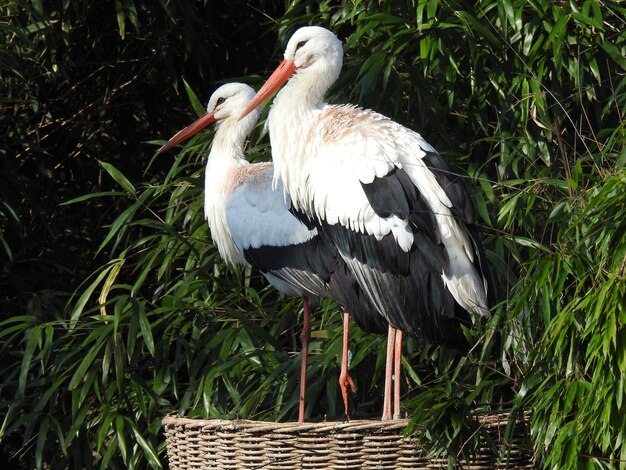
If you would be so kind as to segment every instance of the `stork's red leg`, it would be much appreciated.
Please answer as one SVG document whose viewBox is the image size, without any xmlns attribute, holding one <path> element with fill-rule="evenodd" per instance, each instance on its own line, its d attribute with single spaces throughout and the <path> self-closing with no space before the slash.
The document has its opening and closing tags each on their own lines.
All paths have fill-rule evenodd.
<svg viewBox="0 0 626 470">
<path fill-rule="evenodd" d="M 401 398 L 401 391 L 400 387 L 401 383 L 401 369 L 402 347 L 402 342 L 403 332 L 399 329 L 396 330 L 394 345 L 394 385 L 394 410 L 393 419 L 401 419 L 401 410 L 400 406 Z"/>
<path fill-rule="evenodd" d="M 392 419 L 392 407 L 391 403 L 392 385 L 393 364 L 394 354 L 394 345 L 396 333 L 396 329 L 389 324 L 386 356 L 385 377 L 383 408 L 383 414 L 381 420 L 386 421 Z"/>
<path fill-rule="evenodd" d="M 349 313 L 344 310 L 343 331 L 343 350 L 342 355 L 341 370 L 339 378 L 339 384 L 341 389 L 344 405 L 346 418 L 349 422 L 351 418 L 349 410 L 349 395 L 353 395 L 356 391 L 356 386 L 352 378 L 349 374 L 348 367 L 349 337 L 349 320 L 350 318 Z"/>
<path fill-rule="evenodd" d="M 307 297 L 303 297 L 303 315 L 304 317 L 303 328 L 300 336 L 302 345 L 302 357 L 301 361 L 300 384 L 299 411 L 298 422 L 303 423 L 304 421 L 305 405 L 306 381 L 306 375 L 308 355 L 309 346 L 310 330 L 311 329 L 310 322 L 309 305 Z"/>
</svg>

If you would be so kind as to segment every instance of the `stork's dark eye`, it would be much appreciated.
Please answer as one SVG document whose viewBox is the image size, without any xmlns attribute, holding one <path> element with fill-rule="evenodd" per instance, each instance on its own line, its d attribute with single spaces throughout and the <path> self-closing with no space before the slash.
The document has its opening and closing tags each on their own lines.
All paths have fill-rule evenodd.
<svg viewBox="0 0 626 470">
<path fill-rule="evenodd" d="M 296 51 L 305 45 L 307 41 L 299 41 L 301 42 L 297 43 L 296 47 Z"/>
<path fill-rule="evenodd" d="M 225 102 L 225 98 L 221 97 L 217 99 L 216 106 L 218 106 Z"/>
</svg>

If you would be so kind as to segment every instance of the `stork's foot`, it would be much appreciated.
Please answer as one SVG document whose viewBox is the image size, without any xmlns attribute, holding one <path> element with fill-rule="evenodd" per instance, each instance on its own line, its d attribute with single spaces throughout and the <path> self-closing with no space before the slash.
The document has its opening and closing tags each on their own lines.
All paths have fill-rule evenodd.
<svg viewBox="0 0 626 470">
<path fill-rule="evenodd" d="M 352 377 L 347 373 L 341 373 L 339 377 L 339 383 L 341 390 L 343 399 L 346 418 L 348 421 L 351 420 L 351 417 L 349 409 L 349 397 L 356 395 L 356 385 Z"/>
</svg>

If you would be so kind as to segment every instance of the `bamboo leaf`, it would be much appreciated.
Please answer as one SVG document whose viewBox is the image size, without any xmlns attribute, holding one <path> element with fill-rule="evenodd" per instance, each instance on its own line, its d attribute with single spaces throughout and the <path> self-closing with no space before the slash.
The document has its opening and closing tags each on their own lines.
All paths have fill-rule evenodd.
<svg viewBox="0 0 626 470">
<path fill-rule="evenodd" d="M 100 272 L 94 281 L 85 288 L 75 305 L 70 316 L 70 329 L 75 328 L 76 324 L 84 309 L 89 299 L 93 293 L 95 289 L 99 286 L 102 281 L 108 274 L 114 265 L 108 265 Z"/>
<path fill-rule="evenodd" d="M 110 269 L 104 283 L 98 300 L 101 305 L 100 311 L 101 315 L 107 315 L 105 306 L 109 292 L 119 273 L 125 261 L 124 257 L 119 259 L 112 262 Z"/>
<path fill-rule="evenodd" d="M 45 417 L 41 422 L 38 430 L 37 437 L 37 442 L 35 450 L 35 460 L 37 468 L 42 468 L 43 466 L 44 457 L 43 454 L 45 446 L 47 436 L 50 425 L 50 421 L 48 417 Z"/>
<path fill-rule="evenodd" d="M 119 35 L 123 40 L 125 36 L 125 18 L 126 20 L 125 14 L 121 0 L 115 0 L 115 5 L 117 22 L 119 30 Z"/>
<path fill-rule="evenodd" d="M 206 110 L 204 106 L 200 101 L 195 93 L 191 87 L 185 79 L 183 80 L 184 87 L 188 97 L 189 101 L 197 116 L 202 116 Z"/>
<path fill-rule="evenodd" d="M 83 195 L 69 200 L 60 204 L 63 205 L 68 205 L 85 202 L 95 198 L 106 197 L 113 197 L 122 196 L 127 193 L 116 191 L 103 191 L 101 192 L 97 192 Z"/>
<path fill-rule="evenodd" d="M 142 435 L 137 428 L 134 422 L 127 418 L 126 417 L 125 421 L 132 430 L 136 440 L 140 447 L 143 449 L 148 461 L 153 468 L 161 469 L 163 467 L 160 462 L 159 458 L 154 448 Z"/>
<path fill-rule="evenodd" d="M 616 63 L 624 70 L 626 70 L 626 57 L 613 43 L 609 42 L 603 42 L 602 47 L 609 56 Z"/>
<path fill-rule="evenodd" d="M 115 426 L 117 443 L 118 443 L 122 459 L 126 463 L 128 460 L 128 449 L 126 441 L 125 425 L 124 427 L 125 420 L 123 416 L 117 415 L 115 418 Z"/>
<path fill-rule="evenodd" d="M 131 222 L 132 218 L 140 207 L 140 202 L 136 202 L 130 206 L 119 215 L 115 220 L 111 226 L 106 236 L 98 248 L 97 253 L 101 252 L 106 245 L 120 232 L 122 228 Z"/>
<path fill-rule="evenodd" d="M 155 353 L 155 349 L 154 340 L 152 334 L 151 326 L 148 319 L 144 308 L 141 306 L 137 309 L 139 317 L 139 322 L 142 336 L 144 339 L 147 349 L 153 357 Z"/>
<path fill-rule="evenodd" d="M 501 43 L 499 39 L 490 31 L 489 27 L 486 26 L 479 20 L 467 11 L 456 11 L 455 14 L 460 18 L 474 31 L 484 38 L 488 40 L 491 44 L 497 48 L 501 48 Z"/>
<path fill-rule="evenodd" d="M 134 187 L 126 177 L 116 168 L 111 164 L 103 161 L 99 161 L 99 163 L 109 174 L 127 193 L 133 197 L 136 197 L 137 195 L 136 189 Z"/>
<path fill-rule="evenodd" d="M 103 341 L 98 341 L 95 345 L 88 350 L 85 356 L 74 373 L 68 385 L 68 390 L 74 390 L 85 379 L 85 375 L 87 371 L 93 364 L 95 358 L 97 354 L 98 354 L 104 343 Z"/>
<path fill-rule="evenodd" d="M 21 361 L 17 395 L 19 397 L 23 397 L 31 364 L 35 349 L 41 338 L 41 330 L 38 328 L 33 328 L 26 334 L 26 347 Z"/>
</svg>

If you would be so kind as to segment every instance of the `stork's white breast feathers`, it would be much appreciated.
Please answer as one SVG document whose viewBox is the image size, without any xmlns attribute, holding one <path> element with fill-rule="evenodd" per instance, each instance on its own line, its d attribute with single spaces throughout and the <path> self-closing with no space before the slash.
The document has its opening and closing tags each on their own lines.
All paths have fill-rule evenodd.
<svg viewBox="0 0 626 470">
<path fill-rule="evenodd" d="M 226 216 L 228 225 L 235 244 L 240 250 L 265 246 L 283 246 L 299 244 L 308 241 L 317 234 L 316 230 L 310 230 L 289 212 L 290 202 L 285 197 L 281 186 L 272 191 L 273 172 L 270 166 L 264 171 L 248 176 L 245 183 L 234 189 L 226 204 Z"/>
</svg>

